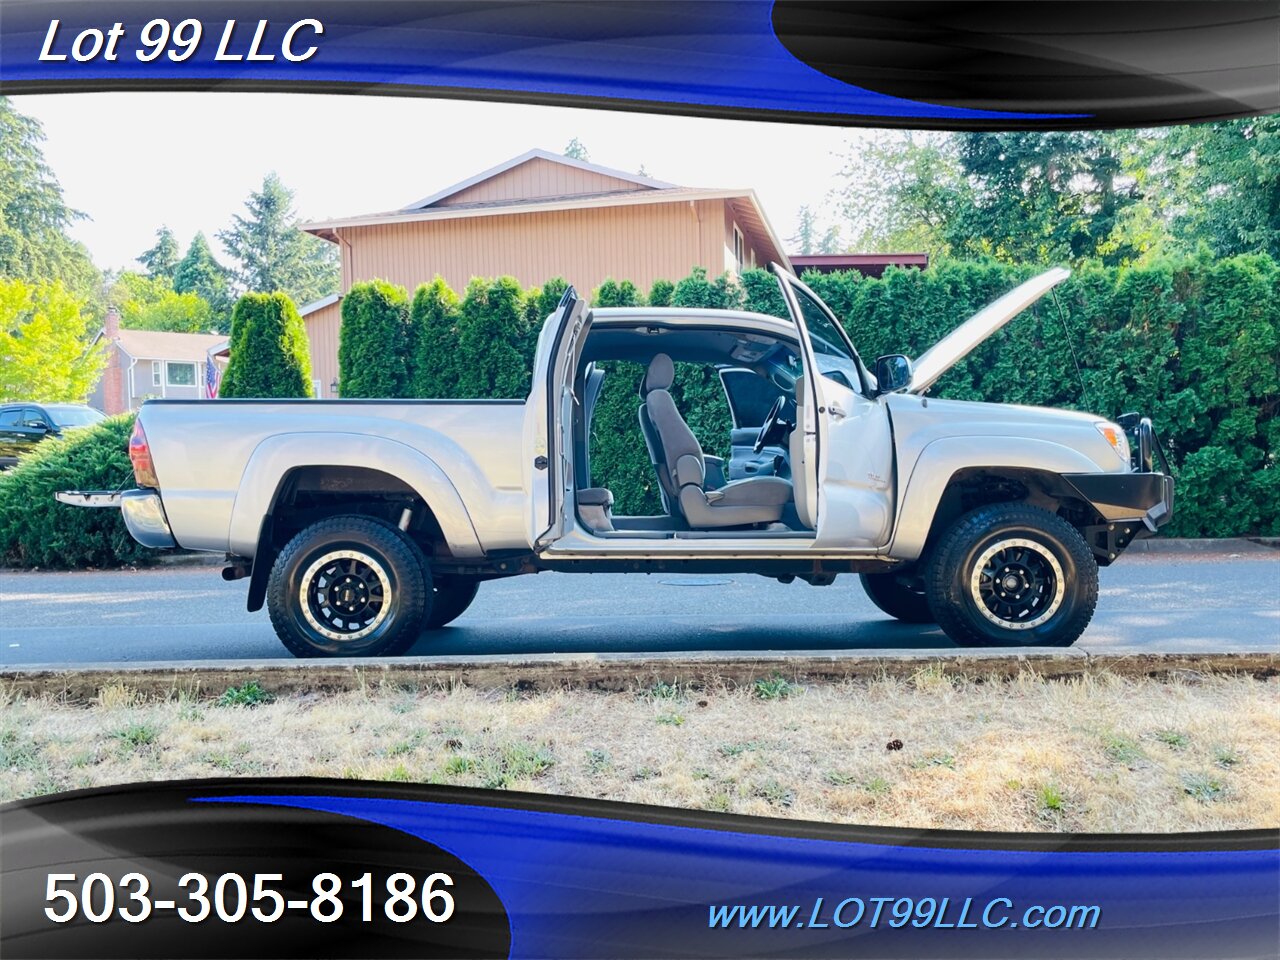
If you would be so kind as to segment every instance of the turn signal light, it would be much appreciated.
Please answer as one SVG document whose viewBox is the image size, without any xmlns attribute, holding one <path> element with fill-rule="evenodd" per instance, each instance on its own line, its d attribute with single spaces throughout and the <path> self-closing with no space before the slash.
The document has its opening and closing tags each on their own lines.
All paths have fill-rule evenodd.
<svg viewBox="0 0 1280 960">
<path fill-rule="evenodd" d="M 128 445 L 129 456 L 134 470 L 135 481 L 139 487 L 159 488 L 159 485 L 147 439 L 139 418 L 135 423 Z"/>
<path fill-rule="evenodd" d="M 1125 464 L 1130 462 L 1130 449 L 1127 436 L 1121 428 L 1111 422 L 1101 422 L 1095 424 L 1096 429 L 1107 441 Z"/>
</svg>

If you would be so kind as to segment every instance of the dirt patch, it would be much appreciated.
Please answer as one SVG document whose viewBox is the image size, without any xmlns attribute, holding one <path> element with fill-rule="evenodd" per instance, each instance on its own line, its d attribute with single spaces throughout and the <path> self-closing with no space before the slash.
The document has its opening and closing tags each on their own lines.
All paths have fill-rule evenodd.
<svg viewBox="0 0 1280 960">
<path fill-rule="evenodd" d="M 273 693 L 247 682 L 216 696 L 144 697 L 125 685 L 103 687 L 90 705 L 10 693 L 0 714 L 0 800 L 127 782 L 208 776 L 324 776 L 506 788 L 749 814 L 904 827 L 1111 832 L 1243 829 L 1280 826 L 1280 679 L 1180 675 L 1159 680 L 1099 674 L 1052 680 L 1031 673 L 996 681 L 953 676 L 934 666 L 905 677 L 799 683 L 779 675 L 744 684 L 657 682 L 619 692 L 571 689 L 526 692 L 457 686 L 410 689 L 388 683 L 340 693 Z"/>
</svg>

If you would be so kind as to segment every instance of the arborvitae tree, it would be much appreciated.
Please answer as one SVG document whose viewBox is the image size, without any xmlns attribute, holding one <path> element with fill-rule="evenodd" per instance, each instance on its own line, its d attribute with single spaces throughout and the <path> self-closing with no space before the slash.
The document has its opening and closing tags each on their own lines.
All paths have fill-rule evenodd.
<svg viewBox="0 0 1280 960">
<path fill-rule="evenodd" d="M 339 284 L 339 260 L 335 246 L 303 232 L 297 228 L 298 219 L 293 209 L 293 192 L 285 187 L 277 175 L 272 173 L 265 178 L 261 190 L 252 192 L 246 203 L 247 215 L 234 217 L 232 228 L 218 233 L 218 237 L 238 263 L 237 278 L 244 289 L 263 292 L 284 291 L 301 303 L 307 303 L 336 292 Z"/>
<path fill-rule="evenodd" d="M 186 254 L 176 266 L 172 274 L 172 285 L 175 293 L 193 293 L 210 304 L 214 328 L 225 332 L 229 327 L 231 303 L 226 270 L 217 262 L 203 233 L 199 231 L 193 239 Z"/>
<path fill-rule="evenodd" d="M 415 332 L 410 320 L 409 298 L 404 288 L 382 280 L 374 280 L 354 284 L 342 299 L 339 355 L 340 395 L 344 398 L 396 398 L 410 395 L 409 361 L 415 347 Z"/>
<path fill-rule="evenodd" d="M 174 233 L 166 226 L 162 226 L 156 233 L 156 243 L 137 257 L 138 262 L 144 266 L 148 276 L 154 279 L 164 279 L 172 282 L 180 260 L 180 248 Z"/>
<path fill-rule="evenodd" d="M 474 278 L 468 286 L 461 308 L 458 325 L 458 389 L 463 396 L 478 398 L 523 398 L 528 392 L 530 373 L 523 346 L 527 332 L 521 287 L 513 277 L 506 276 L 492 280 Z"/>
<path fill-rule="evenodd" d="M 624 307 L 640 305 L 641 301 L 639 292 L 633 283 L 628 280 L 617 282 L 608 277 L 593 294 L 593 302 L 596 307 Z"/>
<path fill-rule="evenodd" d="M 283 293 L 248 294 L 240 298 L 233 310 L 230 361 L 218 394 L 227 398 L 303 398 L 313 396 L 309 345 L 304 323 L 293 301 Z"/>
<path fill-rule="evenodd" d="M 458 373 L 456 362 L 459 343 L 457 326 L 459 315 L 459 297 L 438 274 L 430 284 L 421 284 L 415 292 L 410 314 L 413 331 L 413 349 L 410 365 L 410 396 L 424 398 L 450 398 L 459 396 L 457 383 Z"/>
<path fill-rule="evenodd" d="M 670 280 L 658 279 L 651 286 L 647 299 L 648 305 L 656 307 L 670 307 L 675 286 Z"/>
</svg>

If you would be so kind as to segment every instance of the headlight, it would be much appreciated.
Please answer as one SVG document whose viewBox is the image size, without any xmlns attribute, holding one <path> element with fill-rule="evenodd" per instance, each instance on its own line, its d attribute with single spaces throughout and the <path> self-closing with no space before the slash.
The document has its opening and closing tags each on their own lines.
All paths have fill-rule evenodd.
<svg viewBox="0 0 1280 960">
<path fill-rule="evenodd" d="M 1104 437 L 1123 462 L 1127 465 L 1131 462 L 1130 446 L 1126 435 L 1122 428 L 1112 422 L 1103 421 L 1094 424 L 1099 433 Z"/>
</svg>

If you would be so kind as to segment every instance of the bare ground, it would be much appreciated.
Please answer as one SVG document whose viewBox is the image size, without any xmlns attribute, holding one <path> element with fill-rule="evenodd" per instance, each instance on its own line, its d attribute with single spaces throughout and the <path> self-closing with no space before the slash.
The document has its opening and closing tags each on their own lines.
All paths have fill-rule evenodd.
<svg viewBox="0 0 1280 960">
<path fill-rule="evenodd" d="M 664 684 L 617 694 L 572 688 L 528 693 L 460 687 L 411 691 L 390 686 L 333 694 L 293 694 L 252 706 L 222 705 L 215 699 L 145 698 L 122 686 L 107 687 L 90 705 L 9 694 L 0 713 L 0 800 L 124 782 L 218 776 L 327 776 L 503 788 L 751 814 L 902 827 L 1091 832 L 1212 830 L 1280 827 L 1280 679 L 1222 676 L 1159 680 L 1101 675 L 1048 681 L 1032 674 L 987 683 L 926 669 L 912 677 L 794 685 L 783 679 L 688 689 Z"/>
</svg>

